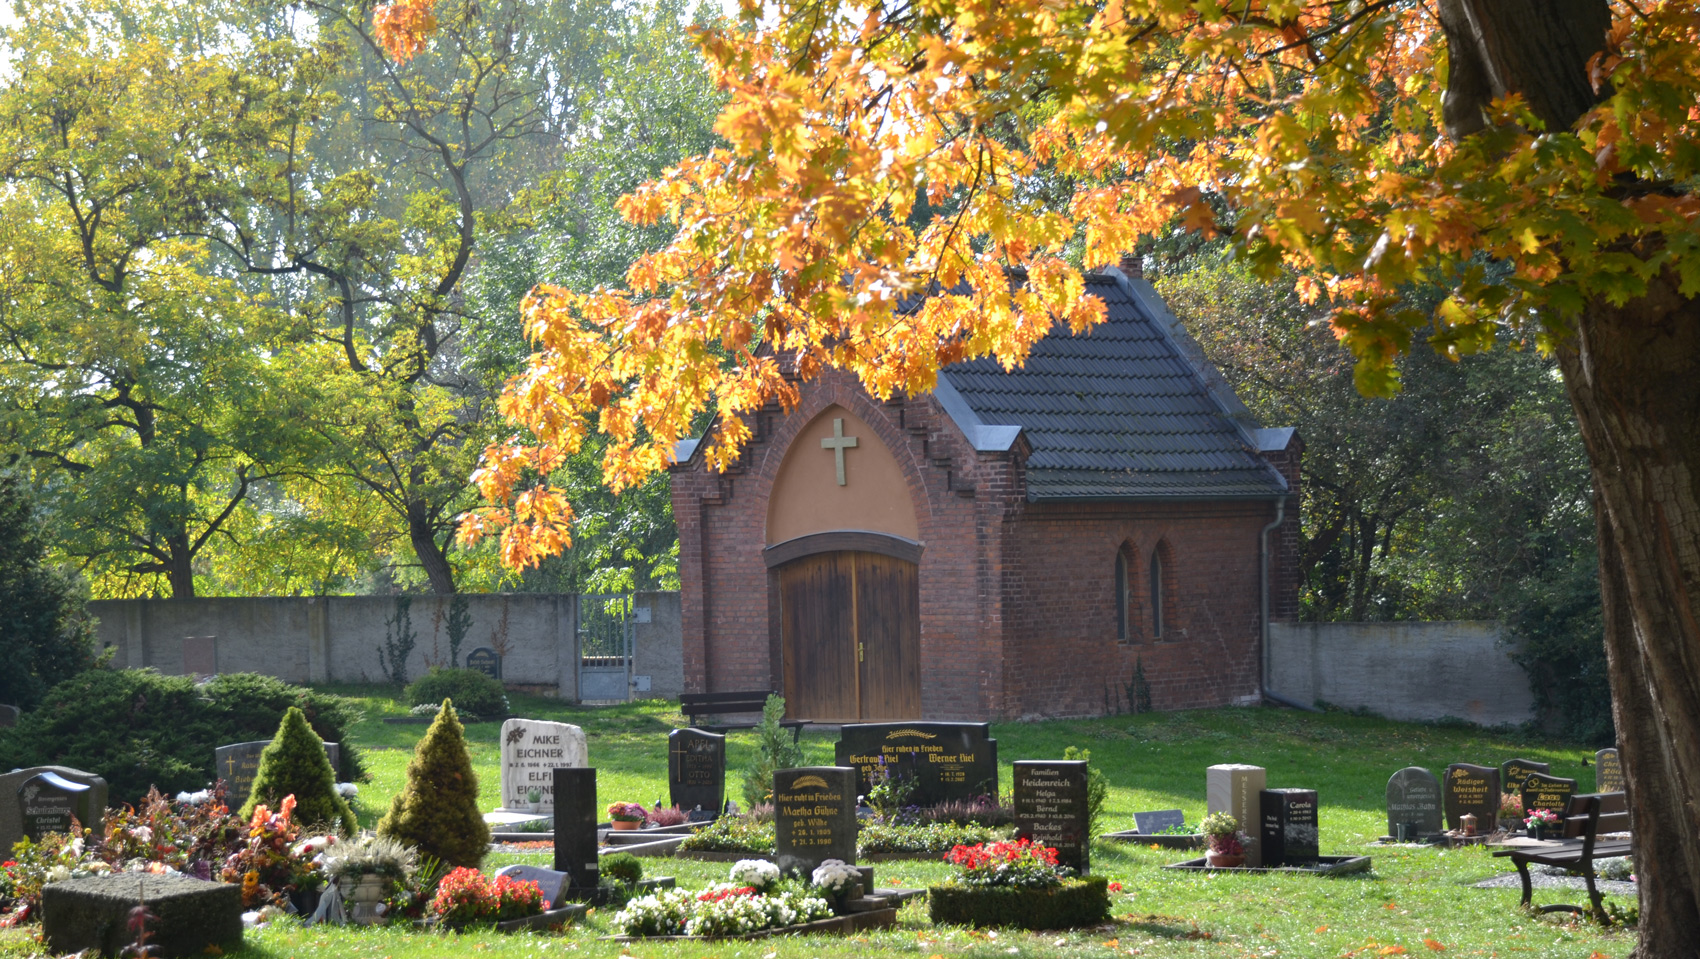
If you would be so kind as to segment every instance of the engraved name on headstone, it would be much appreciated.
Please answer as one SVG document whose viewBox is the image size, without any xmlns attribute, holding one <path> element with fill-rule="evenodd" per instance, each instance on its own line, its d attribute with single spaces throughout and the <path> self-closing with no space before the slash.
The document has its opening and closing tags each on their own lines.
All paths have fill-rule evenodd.
<svg viewBox="0 0 1700 959">
<path fill-rule="evenodd" d="M 1317 794 L 1315 790 L 1293 788 L 1264 789 L 1260 793 L 1260 845 L 1263 866 L 1303 865 L 1316 862 L 1319 854 L 1319 829 Z"/>
<path fill-rule="evenodd" d="M 1258 823 L 1260 812 L 1260 793 L 1267 785 L 1267 774 L 1265 768 L 1243 764 L 1221 764 L 1207 768 L 1206 794 L 1207 798 L 1207 812 L 1225 812 L 1237 819 L 1241 831 L 1247 838 L 1244 844 L 1245 866 L 1258 866 L 1262 864 Z"/>
<path fill-rule="evenodd" d="M 857 771 L 851 767 L 823 766 L 775 770 L 774 778 L 775 851 L 777 863 L 784 873 L 806 877 L 826 859 L 835 859 L 848 863 L 854 863 L 859 827 L 856 815 Z"/>
<path fill-rule="evenodd" d="M 1088 791 L 1088 764 L 1083 761 L 1059 761 L 1017 761 L 1013 765 L 1014 820 L 1018 836 L 1057 849 L 1059 865 L 1073 868 L 1083 875 L 1089 873 L 1090 861 Z"/>
<path fill-rule="evenodd" d="M 50 773 L 59 778 L 89 789 L 72 807 L 79 821 L 86 826 L 98 829 L 107 804 L 108 788 L 103 778 L 87 771 L 61 766 L 36 766 L 0 774 L 0 849 L 9 853 L 15 843 L 25 836 L 22 796 L 22 788 L 25 783 L 44 773 Z"/>
<path fill-rule="evenodd" d="M 1532 773 L 1550 774 L 1550 764 L 1524 759 L 1510 759 L 1500 765 L 1500 781 L 1501 789 L 1509 793 L 1520 793 L 1523 781 Z"/>
<path fill-rule="evenodd" d="M 1625 787 L 1619 752 L 1616 748 L 1606 748 L 1596 751 L 1596 792 L 1612 792 L 1623 791 Z"/>
<path fill-rule="evenodd" d="M 925 806 L 953 800 L 966 800 L 998 794 L 997 742 L 990 738 L 990 726 L 986 723 L 915 722 L 854 724 L 844 725 L 834 753 L 837 764 L 856 768 L 860 775 L 859 793 L 866 796 L 874 786 L 873 779 L 882 759 L 893 775 L 911 780 L 915 785 L 908 802 Z"/>
<path fill-rule="evenodd" d="M 1478 835 L 1492 832 L 1496 827 L 1501 794 L 1498 768 L 1456 763 L 1447 767 L 1442 785 L 1443 807 L 1449 828 L 1460 829 L 1462 815 L 1474 814 Z"/>
<path fill-rule="evenodd" d="M 559 767 L 588 767 L 587 743 L 583 730 L 576 725 L 527 719 L 507 719 L 501 727 L 501 808 L 512 810 L 528 809 L 545 814 L 552 812 L 554 808 L 552 769 Z M 534 789 L 540 796 L 539 806 L 531 807 L 529 797 Z"/>
<path fill-rule="evenodd" d="M 499 680 L 503 679 L 501 656 L 491 647 L 478 647 L 468 654 L 466 660 L 466 668 L 484 673 L 492 678 Z"/>
<path fill-rule="evenodd" d="M 726 747 L 724 735 L 690 728 L 674 730 L 669 733 L 668 753 L 669 799 L 674 806 L 689 813 L 700 807 L 705 812 L 716 813 L 722 808 L 725 792 Z"/>
<path fill-rule="evenodd" d="M 1155 835 L 1173 827 L 1186 827 L 1184 812 L 1178 809 L 1164 810 L 1134 813 L 1136 831 L 1143 835 Z"/>
<path fill-rule="evenodd" d="M 1415 840 L 1444 831 L 1440 781 L 1425 768 L 1412 766 L 1398 771 L 1390 777 L 1386 791 L 1388 836 L 1398 837 L 1400 824 L 1407 825 L 1408 839 Z"/>
<path fill-rule="evenodd" d="M 68 780 L 48 770 L 22 782 L 17 794 L 22 820 L 23 834 L 36 843 L 51 833 L 69 833 L 73 827 L 74 821 L 84 826 L 98 826 L 99 822 L 91 822 L 91 787 Z"/>
<path fill-rule="evenodd" d="M 1576 793 L 1577 780 L 1552 776 L 1540 773 L 1531 773 L 1524 779 L 1521 789 L 1521 794 L 1525 816 L 1537 809 L 1545 809 L 1556 813 L 1562 817 L 1567 811 L 1570 798 Z"/>
</svg>

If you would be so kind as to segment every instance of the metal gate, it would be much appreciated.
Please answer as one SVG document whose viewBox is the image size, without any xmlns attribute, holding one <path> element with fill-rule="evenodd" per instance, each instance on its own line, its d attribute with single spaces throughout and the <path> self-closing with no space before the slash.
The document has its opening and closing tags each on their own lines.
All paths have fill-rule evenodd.
<svg viewBox="0 0 1700 959">
<path fill-rule="evenodd" d="M 580 702 L 589 703 L 615 703 L 629 701 L 631 697 L 635 631 L 632 617 L 633 599 L 632 594 L 579 594 L 578 599 L 578 635 L 580 654 L 578 689 Z"/>
</svg>

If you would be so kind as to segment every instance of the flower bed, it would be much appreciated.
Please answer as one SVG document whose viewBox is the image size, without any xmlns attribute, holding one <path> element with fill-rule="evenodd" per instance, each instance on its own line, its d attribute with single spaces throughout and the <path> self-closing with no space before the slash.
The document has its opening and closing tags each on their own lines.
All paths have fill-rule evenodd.
<svg viewBox="0 0 1700 959">
<path fill-rule="evenodd" d="M 858 861 L 877 861 L 883 859 L 910 858 L 937 859 L 958 846 L 970 846 L 990 842 L 996 838 L 996 830 L 983 826 L 941 822 L 922 824 L 869 823 L 862 826 L 858 839 Z"/>
<path fill-rule="evenodd" d="M 1026 929 L 1068 928 L 1095 924 L 1109 918 L 1108 882 L 1101 877 L 1074 878 L 1070 869 L 1058 866 L 1056 849 L 1024 840 L 955 847 L 945 858 L 960 870 L 953 881 L 929 887 L 930 916 L 934 923 L 974 926 L 1011 926 Z"/>
<path fill-rule="evenodd" d="M 761 821 L 743 817 L 722 817 L 707 827 L 687 837 L 678 847 L 679 853 L 728 853 L 768 855 L 774 852 L 774 827 L 772 821 Z"/>
<path fill-rule="evenodd" d="M 720 884 L 700 892 L 670 890 L 631 901 L 615 918 L 616 925 L 628 936 L 687 936 L 710 937 L 742 936 L 765 930 L 785 927 L 833 917 L 832 909 L 826 900 L 800 891 L 760 892 L 752 887 Z"/>
</svg>

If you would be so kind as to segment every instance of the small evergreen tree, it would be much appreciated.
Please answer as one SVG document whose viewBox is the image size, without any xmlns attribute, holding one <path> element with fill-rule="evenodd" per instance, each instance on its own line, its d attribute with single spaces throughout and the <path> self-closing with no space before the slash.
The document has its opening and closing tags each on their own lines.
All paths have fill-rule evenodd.
<svg viewBox="0 0 1700 959">
<path fill-rule="evenodd" d="M 256 805 L 264 804 L 276 811 L 286 796 L 294 794 L 296 801 L 295 820 L 306 825 L 326 825 L 350 836 L 358 831 L 358 822 L 348 804 L 336 791 L 335 775 L 324 748 L 324 741 L 314 732 L 299 708 L 291 706 L 286 710 L 273 741 L 262 751 L 258 770 L 248 799 L 240 814 L 245 818 L 251 816 Z"/>
<path fill-rule="evenodd" d="M 84 610 L 82 588 L 78 580 L 47 565 L 40 519 L 21 481 L 11 474 L 0 474 L 0 608 L 6 611 L 0 619 L 0 681 L 0 703 L 32 709 L 51 687 L 90 667 L 94 661 L 92 631 Z"/>
<path fill-rule="evenodd" d="M 1070 746 L 1065 748 L 1063 758 L 1068 761 L 1083 761 L 1088 763 L 1087 801 L 1089 822 L 1089 835 L 1096 835 L 1100 833 L 1103 809 L 1107 800 L 1109 787 L 1106 776 L 1096 767 L 1090 764 L 1090 750 Z"/>
<path fill-rule="evenodd" d="M 752 807 L 769 799 L 773 789 L 773 775 L 776 770 L 801 766 L 804 760 L 803 750 L 792 741 L 788 741 L 786 730 L 781 724 L 785 710 L 785 698 L 771 693 L 764 704 L 761 723 L 755 728 L 758 739 L 759 753 L 754 763 L 746 769 L 742 789 L 746 803 Z"/>
<path fill-rule="evenodd" d="M 460 723 L 450 700 L 444 699 L 440 712 L 419 744 L 407 770 L 407 778 L 403 790 L 394 797 L 390 809 L 377 826 L 378 835 L 397 839 L 424 854 L 439 858 L 446 866 L 479 867 L 491 837 L 478 807 L 478 785 Z"/>
</svg>

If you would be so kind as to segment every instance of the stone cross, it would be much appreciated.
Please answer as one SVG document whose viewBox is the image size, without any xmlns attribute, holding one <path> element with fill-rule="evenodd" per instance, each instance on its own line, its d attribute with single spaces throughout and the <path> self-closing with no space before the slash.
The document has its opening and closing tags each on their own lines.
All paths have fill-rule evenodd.
<svg viewBox="0 0 1700 959">
<path fill-rule="evenodd" d="M 845 449 L 858 447 L 858 437 L 844 437 L 843 432 L 843 418 L 835 418 L 833 422 L 834 436 L 830 438 L 822 438 L 821 443 L 822 449 L 832 449 L 835 456 L 837 485 L 846 486 Z"/>
</svg>

